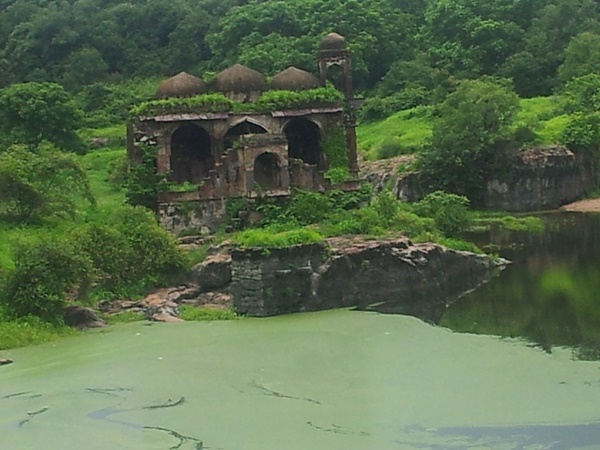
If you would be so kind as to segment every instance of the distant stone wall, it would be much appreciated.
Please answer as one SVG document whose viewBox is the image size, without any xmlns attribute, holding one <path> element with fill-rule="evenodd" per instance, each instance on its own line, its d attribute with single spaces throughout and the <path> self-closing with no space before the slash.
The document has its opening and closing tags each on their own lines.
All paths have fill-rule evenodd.
<svg viewBox="0 0 600 450">
<path fill-rule="evenodd" d="M 225 220 L 226 213 L 225 210 L 226 199 L 218 199 L 216 200 L 199 200 L 176 202 L 163 201 L 158 204 L 158 218 L 161 226 L 171 233 L 176 234 L 189 229 L 195 229 L 204 235 L 215 233 Z"/>
<path fill-rule="evenodd" d="M 520 212 L 554 209 L 566 204 L 580 199 L 593 189 L 595 183 L 592 168 L 595 163 L 583 157 L 579 157 L 565 147 L 559 146 L 550 146 L 540 148 L 524 149 L 519 152 L 519 159 L 509 180 L 493 180 L 488 183 L 485 201 L 485 209 Z M 425 194 L 421 186 L 417 172 L 399 172 L 398 167 L 411 162 L 406 156 L 392 159 L 363 164 L 362 174 L 373 186 L 376 193 L 388 188 L 400 201 L 412 202 L 421 200 Z"/>
<path fill-rule="evenodd" d="M 516 167 L 509 181 L 492 180 L 488 185 L 485 205 L 487 209 L 520 212 L 551 209 L 555 209 L 563 205 L 580 199 L 594 187 L 594 181 L 592 171 L 592 162 L 576 155 L 565 147 L 559 146 L 552 146 L 543 148 L 525 149 L 519 153 L 520 162 Z"/>
</svg>

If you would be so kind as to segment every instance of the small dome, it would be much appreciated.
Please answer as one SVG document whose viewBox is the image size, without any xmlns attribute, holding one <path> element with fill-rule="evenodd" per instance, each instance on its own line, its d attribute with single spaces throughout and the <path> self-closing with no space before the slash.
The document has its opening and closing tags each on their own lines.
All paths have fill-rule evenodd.
<svg viewBox="0 0 600 450">
<path fill-rule="evenodd" d="M 320 50 L 342 50 L 346 49 L 346 39 L 341 35 L 337 33 L 333 32 L 326 35 L 323 39 L 320 44 Z"/>
<path fill-rule="evenodd" d="M 189 97 L 206 93 L 207 91 L 207 87 L 203 80 L 197 77 L 191 75 L 185 72 L 182 72 L 160 83 L 156 91 L 156 98 L 183 97 Z"/>
<path fill-rule="evenodd" d="M 215 78 L 214 87 L 216 91 L 223 92 L 231 92 L 246 93 L 259 91 L 261 92 L 267 90 L 268 86 L 265 77 L 261 74 L 254 70 L 239 64 L 235 64 L 235 65 L 217 74 Z"/>
<path fill-rule="evenodd" d="M 292 66 L 287 68 L 274 76 L 271 85 L 273 89 L 298 91 L 302 90 L 313 89 L 319 87 L 319 81 L 314 75 L 308 72 Z"/>
</svg>

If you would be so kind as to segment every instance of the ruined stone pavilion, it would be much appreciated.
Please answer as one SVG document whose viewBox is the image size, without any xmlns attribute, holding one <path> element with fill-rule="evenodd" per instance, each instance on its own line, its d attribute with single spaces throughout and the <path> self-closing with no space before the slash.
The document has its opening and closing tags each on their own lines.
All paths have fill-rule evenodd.
<svg viewBox="0 0 600 450">
<path fill-rule="evenodd" d="M 335 184 L 336 188 L 350 190 L 359 187 L 350 53 L 344 37 L 332 32 L 321 41 L 318 56 L 318 76 L 291 66 L 272 77 L 270 82 L 259 72 L 238 64 L 218 73 L 210 83 L 186 73 L 181 73 L 162 82 L 156 92 L 157 101 L 147 102 L 146 108 L 138 110 L 128 123 L 128 154 L 132 164 L 141 163 L 144 148 L 152 148 L 156 172 L 164 174 L 168 184 L 158 195 L 157 211 L 162 225 L 173 233 L 192 227 L 213 233 L 225 218 L 225 206 L 228 199 L 243 198 L 252 201 L 258 197 L 288 197 L 294 188 L 322 192 L 333 186 L 326 172 L 334 167 L 347 170 L 346 180 Z M 330 87 L 325 89 L 329 70 L 336 65 L 338 77 L 334 82 L 343 95 Z M 275 96 L 289 98 L 289 102 L 270 101 Z M 323 92 L 334 92 L 338 96 L 327 96 Z"/>
</svg>

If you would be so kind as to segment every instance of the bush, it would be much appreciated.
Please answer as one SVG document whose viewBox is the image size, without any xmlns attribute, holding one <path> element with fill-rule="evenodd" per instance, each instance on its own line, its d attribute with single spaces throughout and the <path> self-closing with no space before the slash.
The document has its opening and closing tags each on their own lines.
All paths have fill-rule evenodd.
<svg viewBox="0 0 600 450">
<path fill-rule="evenodd" d="M 577 151 L 597 152 L 600 147 L 600 111 L 593 113 L 577 113 L 570 116 L 569 121 L 562 135 L 561 141 L 571 149 Z"/>
<path fill-rule="evenodd" d="M 307 225 L 317 223 L 325 219 L 330 212 L 333 206 L 331 198 L 320 193 L 305 191 L 295 191 L 288 206 L 286 215 L 294 219 L 298 223 L 302 225 Z"/>
<path fill-rule="evenodd" d="M 111 298 L 140 295 L 147 288 L 172 283 L 173 279 L 182 275 L 189 265 L 185 256 L 178 247 L 173 237 L 160 227 L 151 213 L 140 207 L 123 207 L 114 212 L 102 223 L 88 224 L 76 232 L 80 249 L 91 258 L 94 267 L 97 284 L 96 295 Z"/>
<path fill-rule="evenodd" d="M 423 200 L 414 205 L 414 209 L 416 213 L 422 216 L 429 217 L 433 219 L 437 228 L 448 236 L 455 236 L 460 232 L 466 230 L 471 222 L 472 218 L 472 214 L 469 209 L 469 201 L 466 197 L 453 194 L 449 194 L 442 191 L 436 191 L 426 196 Z"/>
<path fill-rule="evenodd" d="M 76 250 L 70 243 L 46 237 L 42 237 L 31 241 L 25 241 L 17 244 L 14 261 L 15 267 L 8 275 L 1 297 L 2 302 L 13 316 L 20 317 L 32 315 L 49 322 L 60 322 L 63 310 L 68 296 L 76 291 L 81 298 L 85 296 L 90 283 L 92 268 L 91 262 L 87 255 Z"/>
<path fill-rule="evenodd" d="M 51 148 L 41 148 L 34 151 L 21 145 L 11 147 L 6 151 L 0 154 L 0 214 L 12 220 L 19 222 L 29 222 L 53 216 L 74 216 L 77 196 L 84 197 L 91 205 L 95 203 L 86 174 L 72 156 L 55 150 Z"/>
</svg>

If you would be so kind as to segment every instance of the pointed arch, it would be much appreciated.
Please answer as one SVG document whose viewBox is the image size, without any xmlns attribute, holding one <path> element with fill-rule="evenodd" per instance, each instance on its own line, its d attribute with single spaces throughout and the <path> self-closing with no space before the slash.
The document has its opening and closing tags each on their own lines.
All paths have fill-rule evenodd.
<svg viewBox="0 0 600 450">
<path fill-rule="evenodd" d="M 280 159 L 276 154 L 269 152 L 264 152 L 257 157 L 254 162 L 254 181 L 256 185 L 268 190 L 282 188 L 281 165 Z"/>
<path fill-rule="evenodd" d="M 264 134 L 268 132 L 266 128 L 258 122 L 249 118 L 244 118 L 236 123 L 236 124 L 230 127 L 224 137 L 225 148 L 233 148 L 235 140 L 240 136 L 250 134 Z"/>
<path fill-rule="evenodd" d="M 290 120 L 285 126 L 283 130 L 288 142 L 288 154 L 290 159 L 301 159 L 305 164 L 318 165 L 322 160 L 321 137 L 320 127 L 314 122 L 303 117 L 298 117 Z"/>
<path fill-rule="evenodd" d="M 170 165 L 171 171 L 169 175 L 169 180 L 180 183 L 185 182 L 198 183 L 204 178 L 208 176 L 210 171 L 214 168 L 214 160 L 212 148 L 212 141 L 208 132 L 198 125 L 192 124 L 187 124 L 179 127 L 172 133 L 170 143 Z"/>
</svg>

